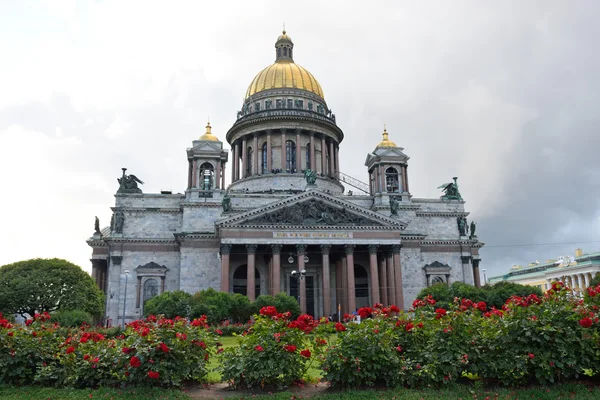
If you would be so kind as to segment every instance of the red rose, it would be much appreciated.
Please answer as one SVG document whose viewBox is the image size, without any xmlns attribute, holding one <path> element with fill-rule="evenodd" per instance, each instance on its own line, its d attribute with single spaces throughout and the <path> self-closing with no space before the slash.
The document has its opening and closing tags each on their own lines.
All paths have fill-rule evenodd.
<svg viewBox="0 0 600 400">
<path fill-rule="evenodd" d="M 389 309 L 391 313 L 392 312 L 398 312 L 401 310 L 395 305 L 391 305 Z"/>
<path fill-rule="evenodd" d="M 217 354 L 219 354 L 223 352 L 225 350 L 222 348 L 220 348 L 217 350 Z"/>
<path fill-rule="evenodd" d="M 157 348 L 158 349 L 164 352 L 164 353 L 168 353 L 170 350 L 168 346 L 164 343 L 161 342 Z"/>
<path fill-rule="evenodd" d="M 264 349 L 262 346 L 258 345 L 254 348 L 257 352 L 261 352 L 265 350 Z"/>
<path fill-rule="evenodd" d="M 33 331 L 32 334 L 33 337 L 37 337 L 37 332 Z"/>
<path fill-rule="evenodd" d="M 476 307 L 479 311 L 484 312 L 486 311 L 487 307 L 485 302 L 482 301 L 478 303 L 477 302 Z"/>
<path fill-rule="evenodd" d="M 273 306 L 267 306 L 260 309 L 260 314 L 266 316 L 272 317 L 277 315 L 278 313 L 275 307 Z"/>
<path fill-rule="evenodd" d="M 284 348 L 286 351 L 291 352 L 292 352 L 292 353 L 296 351 L 297 347 L 293 345 L 285 345 Z"/>
<path fill-rule="evenodd" d="M 222 331 L 218 329 L 215 330 L 215 331 L 218 335 L 222 335 Z"/>
<path fill-rule="evenodd" d="M 337 332 L 339 332 L 346 331 L 346 327 L 340 322 L 338 322 L 335 324 L 335 328 Z"/>
<path fill-rule="evenodd" d="M 7 335 L 10 337 L 11 337 L 15 334 L 11 331 L 9 331 Z"/>
<path fill-rule="evenodd" d="M 133 356 L 130 360 L 130 363 L 129 363 L 131 367 L 137 368 L 141 366 L 141 362 L 139 358 L 137 356 Z"/>
<path fill-rule="evenodd" d="M 76 349 L 72 346 L 71 346 L 67 348 L 66 353 L 66 354 L 70 354 L 74 352 L 75 350 Z"/>
<path fill-rule="evenodd" d="M 406 324 L 405 329 L 407 332 L 411 331 L 414 327 L 414 325 L 410 322 Z"/>
<path fill-rule="evenodd" d="M 83 359 L 86 360 L 87 360 L 91 357 L 89 356 L 91 355 L 88 354 L 84 355 Z"/>
<path fill-rule="evenodd" d="M 304 357 L 309 358 L 311 357 L 311 353 L 309 349 L 305 349 L 300 352 L 300 355 Z"/>
<path fill-rule="evenodd" d="M 398 352 L 402 352 L 402 350 L 401 346 L 397 346 L 396 349 Z"/>
<path fill-rule="evenodd" d="M 440 308 L 435 311 L 436 313 L 436 319 L 440 319 L 441 318 L 447 314 L 447 311 L 445 310 L 446 309 Z"/>
<path fill-rule="evenodd" d="M 95 357 L 92 361 L 92 363 L 98 363 L 99 361 L 99 357 Z"/>
<path fill-rule="evenodd" d="M 122 350 L 123 353 L 125 354 L 129 354 L 132 350 L 132 349 L 127 347 L 123 347 Z"/>
<path fill-rule="evenodd" d="M 158 372 L 154 371 L 149 371 L 148 373 L 148 377 L 151 379 L 158 379 L 160 378 L 160 374 Z"/>
<path fill-rule="evenodd" d="M 589 317 L 587 317 L 580 320 L 579 323 L 583 328 L 588 328 L 592 326 L 593 322 Z"/>
<path fill-rule="evenodd" d="M 531 359 L 532 359 L 536 356 L 532 353 L 529 353 L 528 355 L 530 360 Z"/>
</svg>

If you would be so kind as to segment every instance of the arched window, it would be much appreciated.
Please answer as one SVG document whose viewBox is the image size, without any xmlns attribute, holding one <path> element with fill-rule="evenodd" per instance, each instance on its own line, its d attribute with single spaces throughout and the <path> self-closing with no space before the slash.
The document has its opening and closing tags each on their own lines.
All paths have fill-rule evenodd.
<svg viewBox="0 0 600 400">
<path fill-rule="evenodd" d="M 287 50 L 288 50 L 285 46 L 283 49 L 283 55 L 286 56 L 287 56 Z"/>
<path fill-rule="evenodd" d="M 261 160 L 261 173 L 263 174 L 268 172 L 267 169 L 267 144 L 266 142 L 262 145 Z"/>
<path fill-rule="evenodd" d="M 200 165 L 200 171 L 200 182 L 199 182 L 201 190 L 213 190 L 214 174 L 214 169 L 211 163 L 206 162 Z"/>
<path fill-rule="evenodd" d="M 233 275 L 233 293 L 241 294 L 245 296 L 247 295 L 247 265 L 245 264 L 238 267 L 235 271 Z M 255 267 L 255 292 L 257 296 L 260 295 L 260 275 L 259 271 Z"/>
<path fill-rule="evenodd" d="M 359 308 L 369 306 L 370 303 L 369 298 L 369 283 L 367 270 L 362 266 L 358 264 L 354 264 L 355 282 L 355 290 L 356 306 Z"/>
<path fill-rule="evenodd" d="M 158 295 L 158 282 L 156 279 L 150 278 L 145 281 L 143 288 L 143 304 L 145 304 L 147 300 L 148 300 Z"/>
<path fill-rule="evenodd" d="M 291 172 L 295 169 L 296 165 L 296 147 L 294 142 L 290 140 L 289 140 L 287 141 L 286 142 L 286 164 L 285 169 L 287 172 Z"/>
<path fill-rule="evenodd" d="M 397 193 L 400 192 L 398 175 L 398 171 L 394 168 L 392 167 L 388 167 L 385 172 L 386 182 L 386 191 L 389 192 L 393 192 Z"/>
<path fill-rule="evenodd" d="M 306 169 L 311 169 L 311 153 L 310 151 L 311 147 L 311 143 L 309 142 L 306 147 Z"/>
<path fill-rule="evenodd" d="M 444 279 L 440 276 L 435 276 L 435 278 L 434 276 L 431 282 L 433 286 L 434 283 L 435 284 L 444 283 Z"/>
<path fill-rule="evenodd" d="M 247 161 L 246 176 L 248 176 L 252 175 L 253 167 L 253 151 L 252 147 L 248 147 L 247 154 Z"/>
</svg>

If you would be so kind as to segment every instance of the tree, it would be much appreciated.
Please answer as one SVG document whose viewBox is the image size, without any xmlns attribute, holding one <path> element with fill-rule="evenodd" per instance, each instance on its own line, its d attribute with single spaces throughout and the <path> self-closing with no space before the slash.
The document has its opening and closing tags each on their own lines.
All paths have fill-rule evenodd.
<svg viewBox="0 0 600 400">
<path fill-rule="evenodd" d="M 34 315 L 35 313 L 70 310 L 82 310 L 94 316 L 99 316 L 103 314 L 105 297 L 92 278 L 81 267 L 62 259 L 34 259 L 18 262 L 0 267 L 0 311 L 8 314 L 13 313 Z"/>
<path fill-rule="evenodd" d="M 144 315 L 163 315 L 167 318 L 173 318 L 177 316 L 184 317 L 190 317 L 192 309 L 191 305 L 192 299 L 192 295 L 184 291 L 178 290 L 179 291 L 165 292 L 158 296 L 156 296 L 147 301 L 144 306 Z"/>
</svg>

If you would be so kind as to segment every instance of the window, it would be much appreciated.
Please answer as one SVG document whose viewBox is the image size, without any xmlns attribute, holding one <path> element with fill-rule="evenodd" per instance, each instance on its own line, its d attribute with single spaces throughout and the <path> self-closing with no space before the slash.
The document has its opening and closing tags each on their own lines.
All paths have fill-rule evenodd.
<svg viewBox="0 0 600 400">
<path fill-rule="evenodd" d="M 277 58 L 280 58 L 281 56 L 281 48 L 278 48 L 277 51 Z"/>
<path fill-rule="evenodd" d="M 250 147 L 248 147 L 247 154 L 247 161 L 246 176 L 248 176 L 252 175 L 253 167 L 253 149 Z"/>
<path fill-rule="evenodd" d="M 247 295 L 247 265 L 244 264 L 238 267 L 235 271 L 233 275 L 233 292 L 238 294 Z M 260 275 L 259 271 L 255 267 L 255 293 L 257 296 L 260 295 Z"/>
<path fill-rule="evenodd" d="M 286 56 L 288 55 L 287 49 L 288 50 L 285 46 L 283 49 L 283 55 Z"/>
<path fill-rule="evenodd" d="M 385 170 L 386 183 L 386 191 L 389 192 L 400 192 L 399 187 L 398 172 L 395 168 L 391 167 L 390 167 Z"/>
<path fill-rule="evenodd" d="M 212 190 L 213 188 L 214 169 L 211 163 L 205 162 L 200 167 L 200 182 L 199 182 L 201 190 Z"/>
<path fill-rule="evenodd" d="M 262 145 L 261 160 L 261 173 L 267 173 L 267 144 L 266 142 Z"/>
<path fill-rule="evenodd" d="M 151 278 L 146 280 L 143 286 L 143 304 L 145 305 L 146 301 L 158 295 L 158 281 L 155 279 Z"/>
<path fill-rule="evenodd" d="M 260 111 L 260 103 L 256 102 L 258 103 L 255 103 L 254 108 L 256 112 L 259 111 Z"/>
<path fill-rule="evenodd" d="M 313 104 L 312 102 L 308 102 L 308 110 L 311 110 L 312 112 L 313 108 Z"/>
<path fill-rule="evenodd" d="M 286 168 L 285 168 L 287 172 L 291 172 L 295 169 L 296 165 L 296 147 L 294 142 L 290 140 L 289 140 L 287 141 L 286 142 Z"/>
<path fill-rule="evenodd" d="M 311 153 L 310 151 L 311 147 L 311 143 L 309 142 L 306 147 L 306 169 L 311 169 Z"/>
<path fill-rule="evenodd" d="M 279 109 L 283 107 L 283 100 L 281 99 L 276 99 L 276 108 Z"/>
<path fill-rule="evenodd" d="M 298 108 L 303 109 L 303 100 L 297 100 L 299 99 L 295 100 L 295 107 Z"/>
<path fill-rule="evenodd" d="M 287 108 L 291 108 L 289 109 L 293 108 L 293 100 L 291 99 L 287 99 Z"/>
<path fill-rule="evenodd" d="M 267 109 L 267 110 L 272 108 L 272 101 L 271 99 L 267 99 L 265 102 L 265 109 Z"/>
</svg>

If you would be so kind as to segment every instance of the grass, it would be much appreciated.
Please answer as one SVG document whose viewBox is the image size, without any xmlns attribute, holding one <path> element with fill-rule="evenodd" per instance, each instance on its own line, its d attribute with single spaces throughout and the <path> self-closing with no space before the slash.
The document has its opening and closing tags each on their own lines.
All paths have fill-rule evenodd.
<svg viewBox="0 0 600 400">
<path fill-rule="evenodd" d="M 361 390 L 351 391 L 341 391 L 315 394 L 311 399 L 320 400 L 357 400 L 361 399 L 394 400 L 504 400 L 531 399 L 545 400 L 568 399 L 577 399 L 590 400 L 600 398 L 600 387 L 589 387 L 583 384 L 563 384 L 547 388 L 533 387 L 515 390 L 502 388 L 490 389 L 480 389 L 465 385 L 455 385 L 442 388 L 438 390 L 432 389 Z M 177 400 L 199 398 L 206 399 L 207 392 L 200 395 L 192 391 L 188 394 L 181 391 L 151 388 L 141 388 L 126 390 L 102 388 L 97 390 L 81 389 L 62 389 L 31 387 L 0 386 L 0 398 L 4 400 L 39 399 L 63 400 L 88 399 L 136 400 L 171 399 Z M 270 395 L 259 395 L 232 393 L 230 399 L 258 399 L 285 400 L 307 398 L 300 390 L 292 392 L 283 392 Z M 223 398 L 225 394 L 217 394 L 218 398 Z"/>
<path fill-rule="evenodd" d="M 96 390 L 88 389 L 71 389 L 67 388 L 61 389 L 42 387 L 20 387 L 0 385 L 0 399 L 5 400 L 28 400 L 32 399 L 57 400 L 103 399 L 110 400 L 146 400 L 161 399 L 168 400 L 191 399 L 188 395 L 179 390 L 173 390 L 157 388 L 138 388 L 125 390 L 121 389 L 105 388 L 101 388 Z"/>
</svg>

